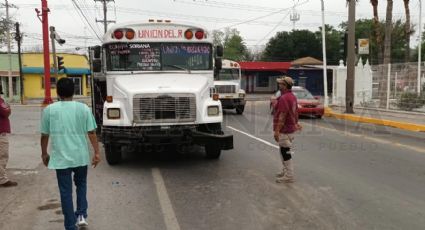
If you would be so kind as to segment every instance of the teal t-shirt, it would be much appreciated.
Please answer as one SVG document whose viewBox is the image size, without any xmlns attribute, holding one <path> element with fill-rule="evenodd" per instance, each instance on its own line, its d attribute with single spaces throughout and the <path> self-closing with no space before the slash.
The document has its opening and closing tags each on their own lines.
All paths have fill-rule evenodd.
<svg viewBox="0 0 425 230">
<path fill-rule="evenodd" d="M 88 106 L 82 103 L 73 101 L 59 101 L 61 102 L 56 102 L 46 107 L 42 114 L 40 132 L 49 135 L 50 148 L 50 160 L 48 166 L 49 169 L 63 169 L 89 165 L 90 159 L 87 137 L 87 132 L 95 130 L 97 126 L 92 113 Z"/>
</svg>

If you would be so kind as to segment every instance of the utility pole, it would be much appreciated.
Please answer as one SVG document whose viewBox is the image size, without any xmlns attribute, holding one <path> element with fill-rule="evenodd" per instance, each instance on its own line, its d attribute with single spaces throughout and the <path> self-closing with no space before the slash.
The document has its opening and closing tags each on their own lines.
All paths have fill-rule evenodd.
<svg viewBox="0 0 425 230">
<path fill-rule="evenodd" d="M 327 107 L 328 105 L 328 91 L 327 72 L 327 65 L 326 48 L 326 44 L 325 25 L 324 6 L 324 0 L 321 1 L 322 19 L 322 41 L 323 65 L 323 75 L 324 95 L 324 106 Z"/>
<path fill-rule="evenodd" d="M 55 42 L 55 27 L 51 26 L 49 27 L 50 33 L 50 37 L 52 45 L 52 52 L 54 67 L 54 76 L 57 80 L 58 76 L 58 69 L 56 53 Z"/>
<path fill-rule="evenodd" d="M 44 79 L 45 97 L 43 103 L 43 105 L 47 105 L 52 103 L 53 102 L 51 98 L 50 75 L 50 59 L 49 38 L 48 13 L 50 12 L 50 11 L 48 7 L 47 0 L 41 0 L 42 4 L 41 12 L 37 9 L 35 9 L 37 13 L 37 15 L 42 23 L 43 40 L 44 60 Z M 41 20 L 40 18 L 41 15 Z"/>
<path fill-rule="evenodd" d="M 346 113 L 350 114 L 354 113 L 353 109 L 354 99 L 354 91 L 355 69 L 355 8 L 356 0 L 349 0 L 349 11 L 348 24 L 347 59 L 347 69 L 346 92 Z"/>
<path fill-rule="evenodd" d="M 295 8 L 295 5 L 292 10 L 292 12 L 290 16 L 290 19 L 293 23 L 293 30 L 295 30 L 295 23 L 300 20 L 300 14 L 298 13 L 297 12 Z"/>
<path fill-rule="evenodd" d="M 8 56 L 9 67 L 8 72 L 8 95 L 9 101 L 13 101 L 13 86 L 12 69 L 12 65 L 11 46 L 10 25 L 9 10 L 10 7 L 16 7 L 13 5 L 9 5 L 8 0 L 5 0 L 6 16 L 6 25 L 5 23 L 6 29 L 7 48 Z"/>
<path fill-rule="evenodd" d="M 20 26 L 18 22 L 16 22 L 15 25 L 16 32 L 15 37 L 18 47 L 18 53 L 19 69 L 19 73 L 20 81 L 19 79 L 20 85 L 20 98 L 21 104 L 24 104 L 23 87 L 23 79 L 22 68 L 21 49 L 22 35 L 20 32 Z"/>
<path fill-rule="evenodd" d="M 61 39 L 57 33 L 56 34 L 55 28 L 54 26 L 50 26 L 50 35 L 52 46 L 52 53 L 54 65 L 54 73 L 56 80 L 58 77 L 58 64 L 59 66 L 58 61 L 56 53 L 56 41 L 60 44 L 58 45 L 63 45 L 65 42 L 65 40 Z"/>
<path fill-rule="evenodd" d="M 94 0 L 95 2 L 100 1 L 98 2 L 102 2 L 103 6 L 104 19 L 102 20 L 97 20 L 96 18 L 96 22 L 100 22 L 104 24 L 104 33 L 108 32 L 107 31 L 108 23 L 115 23 L 115 21 L 111 20 L 108 21 L 107 18 L 107 5 L 110 1 L 111 2 L 115 0 Z"/>
</svg>

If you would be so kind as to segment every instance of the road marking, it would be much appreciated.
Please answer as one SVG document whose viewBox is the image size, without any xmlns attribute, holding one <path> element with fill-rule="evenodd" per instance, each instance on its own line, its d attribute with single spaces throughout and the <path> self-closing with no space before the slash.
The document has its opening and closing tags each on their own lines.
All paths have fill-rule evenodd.
<svg viewBox="0 0 425 230">
<path fill-rule="evenodd" d="M 157 193 L 159 200 L 165 223 L 166 227 L 167 230 L 180 230 L 180 227 L 174 211 L 166 189 L 164 181 L 160 172 L 158 168 L 153 168 L 152 171 L 153 178 L 156 188 Z"/>
<path fill-rule="evenodd" d="M 279 146 L 273 144 L 262 139 L 256 137 L 250 134 L 237 129 L 230 126 L 227 126 L 227 128 L 228 128 L 243 134 L 254 139 L 259 141 L 269 146 L 273 147 L 277 149 L 280 149 Z"/>
<path fill-rule="evenodd" d="M 333 132 L 344 132 L 346 135 L 364 139 L 371 141 L 377 142 L 383 144 L 388 144 L 399 147 L 405 148 L 422 153 L 425 153 L 425 149 L 424 149 L 417 147 L 406 145 L 399 143 L 395 143 L 393 142 L 367 136 L 358 134 L 350 133 L 346 131 L 342 131 L 322 126 L 316 124 L 316 126 Z M 278 146 L 264 140 L 256 137 L 250 134 L 237 129 L 230 126 L 227 126 L 228 128 L 240 133 L 241 133 L 252 138 L 261 142 L 269 146 L 279 149 L 279 147 Z M 307 124 L 309 123 L 304 123 Z"/>
</svg>

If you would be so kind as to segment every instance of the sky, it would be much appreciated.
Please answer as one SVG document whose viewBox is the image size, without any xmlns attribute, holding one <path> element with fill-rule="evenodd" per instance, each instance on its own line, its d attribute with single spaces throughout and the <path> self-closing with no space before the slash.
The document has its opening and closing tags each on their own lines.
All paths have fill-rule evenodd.
<svg viewBox="0 0 425 230">
<path fill-rule="evenodd" d="M 316 32 L 322 23 L 321 8 L 321 0 L 202 0 L 116 0 L 108 3 L 108 20 L 115 20 L 118 24 L 130 21 L 138 21 L 145 22 L 149 19 L 168 19 L 178 22 L 191 22 L 203 26 L 209 30 L 229 28 L 234 28 L 238 30 L 248 48 L 255 50 L 261 50 L 272 36 L 281 31 L 290 31 L 294 29 L 307 29 Z M 61 37 L 66 40 L 66 45 L 56 47 L 59 51 L 74 52 L 79 50 L 81 52 L 85 51 L 87 46 L 100 44 L 98 37 L 102 37 L 104 24 L 96 23 L 96 19 L 101 20 L 103 16 L 102 4 L 93 0 L 48 0 L 50 10 L 49 19 L 49 25 L 54 26 Z M 41 0 L 9 0 L 9 4 L 14 4 L 17 8 L 10 9 L 10 14 L 14 20 L 21 23 L 21 30 L 24 34 L 23 50 L 30 50 L 36 47 L 41 48 L 42 40 L 42 25 L 35 12 L 35 8 L 41 9 Z M 325 9 L 325 23 L 337 28 L 340 23 L 348 20 L 348 7 L 345 0 L 323 0 Z M 356 7 L 356 19 L 373 17 L 370 0 L 358 0 Z M 418 25 L 419 21 L 419 0 L 410 0 L 411 22 Z M 393 14 L 393 20 L 405 18 L 403 0 L 394 1 Z M 378 10 L 380 20 L 384 20 L 386 11 L 386 0 L 381 0 Z M 290 19 L 295 13 L 299 14 L 299 20 L 293 23 Z M 414 34 L 411 41 L 415 45 L 418 41 L 418 35 Z M 0 10 L 4 12 L 6 8 L 2 7 Z M 425 13 L 422 13 L 422 23 L 424 23 L 423 17 Z M 5 0 L 0 0 L 3 4 Z"/>
</svg>

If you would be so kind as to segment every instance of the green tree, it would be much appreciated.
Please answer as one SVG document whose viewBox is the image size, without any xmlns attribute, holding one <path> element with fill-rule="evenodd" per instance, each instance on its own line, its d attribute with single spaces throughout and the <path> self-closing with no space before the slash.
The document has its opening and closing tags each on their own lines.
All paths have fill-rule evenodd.
<svg viewBox="0 0 425 230">
<path fill-rule="evenodd" d="M 405 26 L 405 38 L 406 42 L 405 53 L 405 62 L 408 62 L 410 58 L 410 37 L 412 34 L 410 22 L 410 14 L 409 1 L 411 0 L 403 0 L 404 2 L 405 13 L 406 17 Z"/>
<path fill-rule="evenodd" d="M 220 45 L 223 46 L 224 32 L 223 32 L 219 30 L 213 30 L 212 33 L 213 41 L 213 45 L 216 46 Z"/>
<path fill-rule="evenodd" d="M 362 59 L 369 59 L 371 64 L 382 64 L 382 59 L 379 59 L 380 55 L 382 55 L 384 47 L 382 42 L 379 44 L 377 43 L 375 25 L 374 19 L 361 19 L 356 21 L 356 27 L 355 36 L 356 40 L 360 38 L 369 38 L 370 44 L 370 55 L 362 55 Z M 391 63 L 404 62 L 406 53 L 405 51 L 406 43 L 407 43 L 405 33 L 405 23 L 400 19 L 392 23 L 391 38 Z M 382 38 L 385 38 L 384 30 L 385 28 L 385 24 L 382 20 L 378 25 L 380 30 L 379 34 L 384 34 Z M 340 24 L 341 29 L 344 31 L 348 23 L 345 22 Z M 410 29 L 410 33 L 414 33 L 414 28 L 413 25 Z"/>
<path fill-rule="evenodd" d="M 327 25 L 325 25 L 326 44 L 326 48 L 327 64 L 334 65 L 340 64 L 339 63 L 340 58 L 341 60 L 340 49 L 340 43 L 341 37 L 343 33 L 340 31 L 336 30 L 333 26 Z M 322 34 L 321 27 L 319 27 L 318 31 L 315 32 L 317 38 L 320 42 L 320 47 L 322 44 Z M 324 56 L 320 53 L 321 55 L 320 60 L 322 60 L 322 56 Z M 308 55 L 311 56 L 313 55 Z"/>
<path fill-rule="evenodd" d="M 267 44 L 264 52 L 263 59 L 269 61 L 292 61 L 299 58 L 310 56 L 321 60 L 322 58 L 321 41 L 317 37 L 315 33 L 308 30 L 294 30 L 290 32 L 282 31 L 278 32 L 275 36 L 271 38 Z"/>
<path fill-rule="evenodd" d="M 10 30 L 11 40 L 12 44 L 14 42 L 13 35 L 15 29 L 14 24 L 15 22 L 11 17 L 8 21 L 6 18 L 5 14 L 2 12 L 0 12 L 0 48 L 6 45 L 7 39 L 7 29 L 9 26 Z"/>
<path fill-rule="evenodd" d="M 224 32 L 217 30 L 213 31 L 213 43 L 215 46 L 222 45 L 224 49 L 224 53 L 223 57 L 227 59 L 238 61 L 248 60 L 251 59 L 251 55 L 237 29 L 232 29 L 226 28 Z"/>
<path fill-rule="evenodd" d="M 225 40 L 224 47 L 224 58 L 233 60 L 238 61 L 240 61 L 245 60 L 249 58 L 249 53 L 247 48 L 241 36 L 237 34 L 235 34 Z"/>
</svg>

